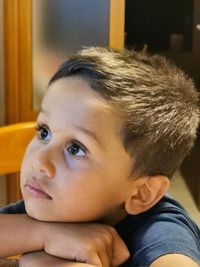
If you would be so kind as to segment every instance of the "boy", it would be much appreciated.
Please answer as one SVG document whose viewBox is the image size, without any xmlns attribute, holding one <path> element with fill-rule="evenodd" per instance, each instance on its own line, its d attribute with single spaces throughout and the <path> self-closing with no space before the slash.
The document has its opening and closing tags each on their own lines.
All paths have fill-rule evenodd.
<svg viewBox="0 0 200 267">
<path fill-rule="evenodd" d="M 103 48 L 90 48 L 82 51 L 68 60 L 50 80 L 49 87 L 43 101 L 36 128 L 37 134 L 28 146 L 21 169 L 21 188 L 24 201 L 4 208 L 1 212 L 14 214 L 1 214 L 0 219 L 0 226 L 3 230 L 0 239 L 0 253 L 2 257 L 19 253 L 36 252 L 25 255 L 21 258 L 20 266 L 86 266 L 117 266 L 126 261 L 123 266 L 182 267 L 198 267 L 200 262 L 200 233 L 198 228 L 179 204 L 165 195 L 169 185 L 169 179 L 180 164 L 193 145 L 199 120 L 198 95 L 191 80 L 175 67 L 159 56 L 149 56 L 125 51 L 121 53 Z M 117 230 L 119 237 L 113 228 Z"/>
</svg>

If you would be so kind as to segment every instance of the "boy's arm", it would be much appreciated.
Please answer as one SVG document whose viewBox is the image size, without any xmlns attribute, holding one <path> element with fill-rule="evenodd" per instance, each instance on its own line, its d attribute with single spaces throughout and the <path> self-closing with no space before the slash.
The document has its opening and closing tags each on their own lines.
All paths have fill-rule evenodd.
<svg viewBox="0 0 200 267">
<path fill-rule="evenodd" d="M 45 267 L 43 266 L 53 267 L 57 266 L 62 267 L 94 267 L 94 265 L 87 264 L 85 263 L 73 262 L 59 258 L 52 256 L 43 251 L 39 251 L 39 252 L 28 253 L 28 254 L 22 256 L 19 261 L 19 267 Z"/>
<path fill-rule="evenodd" d="M 188 257 L 184 255 L 180 254 L 170 254 L 162 256 L 154 261 L 150 266 L 151 267 L 175 267 L 179 266 L 184 267 L 199 267 L 199 264 L 195 262 L 195 261 Z"/>
<path fill-rule="evenodd" d="M 1 231 L 0 238 L 0 258 L 14 255 L 18 254 L 22 254 L 30 251 L 34 251 L 43 249 L 44 245 L 44 237 L 42 233 L 43 231 L 43 225 L 42 223 L 32 219 L 24 214 L 0 214 L 0 227 Z"/>
<path fill-rule="evenodd" d="M 129 253 L 124 243 L 112 227 L 104 225 L 92 223 L 57 223 L 41 222 L 33 219 L 24 214 L 15 214 L 11 215 L 7 214 L 0 214 L 0 229 L 2 229 L 0 236 L 0 257 L 4 257 L 17 254 L 23 254 L 29 252 L 42 250 L 44 249 L 48 254 L 73 261 L 84 262 L 92 265 L 101 266 L 109 266 L 110 264 L 118 266 L 124 262 L 129 257 Z"/>
</svg>

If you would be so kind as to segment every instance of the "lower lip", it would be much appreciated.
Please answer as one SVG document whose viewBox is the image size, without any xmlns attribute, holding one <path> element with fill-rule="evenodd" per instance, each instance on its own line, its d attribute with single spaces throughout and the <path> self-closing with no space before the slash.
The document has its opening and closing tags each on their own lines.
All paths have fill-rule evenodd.
<svg viewBox="0 0 200 267">
<path fill-rule="evenodd" d="M 35 188 L 29 185 L 26 185 L 25 187 L 27 192 L 32 196 L 36 198 L 45 199 L 51 199 L 51 197 L 42 191 Z"/>
</svg>

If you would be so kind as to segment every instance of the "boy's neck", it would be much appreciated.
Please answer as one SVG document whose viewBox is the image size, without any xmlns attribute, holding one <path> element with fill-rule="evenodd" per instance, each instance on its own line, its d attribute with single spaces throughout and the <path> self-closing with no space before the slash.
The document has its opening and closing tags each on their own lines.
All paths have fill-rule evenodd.
<svg viewBox="0 0 200 267">
<path fill-rule="evenodd" d="M 98 221 L 100 222 L 111 226 L 115 226 L 116 225 L 121 221 L 128 215 L 123 206 L 122 208 L 121 206 L 120 210 L 116 210 L 112 212 L 111 212 L 101 220 Z"/>
</svg>

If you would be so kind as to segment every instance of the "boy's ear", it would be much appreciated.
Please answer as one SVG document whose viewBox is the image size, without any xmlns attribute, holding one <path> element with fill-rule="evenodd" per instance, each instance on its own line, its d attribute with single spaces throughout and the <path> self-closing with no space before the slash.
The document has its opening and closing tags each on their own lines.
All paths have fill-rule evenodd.
<svg viewBox="0 0 200 267">
<path fill-rule="evenodd" d="M 148 210 L 156 204 L 164 195 L 168 189 L 170 183 L 168 177 L 160 175 L 156 176 L 146 177 L 143 177 L 139 178 L 133 181 L 132 188 L 131 192 L 125 201 L 125 209 L 128 214 L 135 215 L 143 212 Z"/>
</svg>

